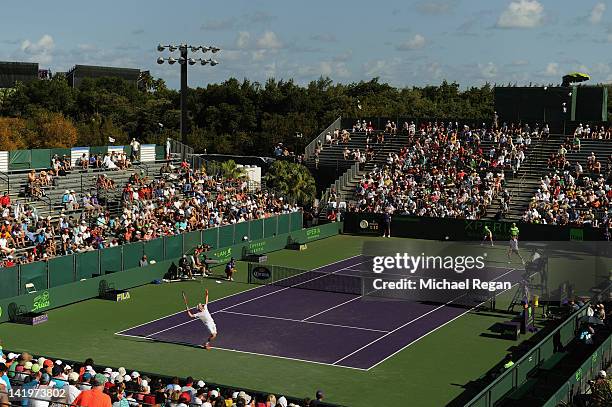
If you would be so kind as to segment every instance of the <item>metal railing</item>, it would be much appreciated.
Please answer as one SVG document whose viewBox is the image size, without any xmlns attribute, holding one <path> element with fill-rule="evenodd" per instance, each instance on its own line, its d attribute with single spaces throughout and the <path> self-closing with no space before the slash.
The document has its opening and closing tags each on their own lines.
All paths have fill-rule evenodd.
<svg viewBox="0 0 612 407">
<path fill-rule="evenodd" d="M 345 171 L 334 183 L 334 184 L 326 189 L 323 193 L 320 201 L 319 210 L 319 214 L 327 209 L 329 203 L 331 198 L 331 191 L 332 187 L 336 190 L 337 197 L 335 202 L 338 203 L 340 191 L 348 186 L 349 183 L 358 177 L 360 169 L 360 162 L 355 162 L 352 166 Z"/>
<path fill-rule="evenodd" d="M 6 189 L 5 189 L 1 192 L 8 192 L 10 195 L 10 178 L 8 174 L 0 171 L 0 181 L 6 184 Z"/>
<path fill-rule="evenodd" d="M 306 146 L 304 156 L 304 161 L 307 161 L 314 153 L 317 145 L 317 141 L 321 141 L 321 144 L 324 144 L 325 140 L 325 137 L 328 132 L 332 132 L 337 129 L 341 129 L 341 117 L 339 117 L 324 130 Z"/>
<path fill-rule="evenodd" d="M 193 148 L 178 141 L 173 139 L 169 139 L 170 145 L 170 155 L 178 158 L 182 160 L 194 154 L 194 150 Z"/>
</svg>

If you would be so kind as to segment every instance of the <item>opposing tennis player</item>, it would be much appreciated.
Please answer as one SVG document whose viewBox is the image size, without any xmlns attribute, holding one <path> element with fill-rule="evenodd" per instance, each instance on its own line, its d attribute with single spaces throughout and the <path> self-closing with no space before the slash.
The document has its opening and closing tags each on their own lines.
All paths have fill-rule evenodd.
<svg viewBox="0 0 612 407">
<path fill-rule="evenodd" d="M 518 236 L 512 236 L 509 242 L 508 253 L 507 251 L 508 261 L 509 265 L 511 262 L 511 256 L 512 254 L 516 254 L 520 259 L 523 265 L 525 265 L 525 261 L 519 252 L 518 243 Z"/>
<path fill-rule="evenodd" d="M 208 294 L 208 288 L 205 291 L 205 304 L 198 303 L 197 307 L 199 312 L 192 314 L 186 301 L 187 312 L 190 318 L 197 318 L 201 320 L 206 328 L 209 334 L 207 341 L 201 346 L 210 351 L 211 347 L 211 342 L 216 338 L 217 334 L 217 330 L 216 325 L 207 307 L 209 295 Z"/>
</svg>

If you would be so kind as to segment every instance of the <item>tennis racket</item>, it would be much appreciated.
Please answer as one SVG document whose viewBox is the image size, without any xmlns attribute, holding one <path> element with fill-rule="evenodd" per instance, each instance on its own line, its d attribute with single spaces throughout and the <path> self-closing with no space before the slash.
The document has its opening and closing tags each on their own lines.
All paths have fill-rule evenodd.
<svg viewBox="0 0 612 407">
<path fill-rule="evenodd" d="M 188 303 L 188 301 L 185 293 L 184 292 L 183 290 L 182 295 L 183 299 L 185 304 L 187 308 L 189 308 Z"/>
</svg>

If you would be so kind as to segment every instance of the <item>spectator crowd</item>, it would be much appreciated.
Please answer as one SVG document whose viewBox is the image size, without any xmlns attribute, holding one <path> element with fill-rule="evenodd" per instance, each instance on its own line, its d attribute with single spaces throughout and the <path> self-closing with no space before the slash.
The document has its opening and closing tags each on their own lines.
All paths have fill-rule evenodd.
<svg viewBox="0 0 612 407">
<path fill-rule="evenodd" d="M 264 218 L 285 213 L 298 212 L 299 208 L 273 193 L 256 188 L 252 189 L 246 179 L 226 179 L 191 169 L 185 161 L 178 165 L 168 163 L 161 167 L 158 176 L 151 179 L 134 172 L 124 187 L 117 187 L 110 178 L 103 174 L 98 177 L 98 191 L 106 194 L 107 199 L 112 199 L 113 191 L 121 202 L 121 212 L 114 216 L 101 204 L 97 194 L 84 193 L 81 197 L 73 190 L 65 190 L 62 199 L 62 210 L 57 218 L 39 216 L 37 209 L 32 205 L 12 202 L 7 192 L 0 199 L 0 208 L 2 215 L 0 234 L 1 265 L 5 267 L 47 259 L 57 256 L 95 250 L 131 242 L 144 241 L 166 236 Z M 34 178 L 40 179 L 40 174 L 34 173 Z"/>
<path fill-rule="evenodd" d="M 7 394 L 11 394 L 11 389 L 22 388 L 19 394 L 12 392 L 19 399 L 22 407 L 78 406 L 87 407 L 135 407 L 144 406 L 177 407 L 197 406 L 208 407 L 267 407 L 276 406 L 312 407 L 322 405 L 324 397 L 323 391 L 317 391 L 313 399 L 307 398 L 301 401 L 271 394 L 249 394 L 244 391 L 211 385 L 191 377 L 182 380 L 177 377 L 167 378 L 141 374 L 137 371 L 128 372 L 123 366 L 117 369 L 97 367 L 92 359 L 70 365 L 62 361 L 41 357 L 37 358 L 26 352 L 20 354 L 12 353 L 3 354 L 0 347 L 0 406 L 5 402 Z"/>
<path fill-rule="evenodd" d="M 363 212 L 390 213 L 423 216 L 477 219 L 484 215 L 488 206 L 499 196 L 503 196 L 506 173 L 517 173 L 526 156 L 534 133 L 530 129 L 504 125 L 500 128 L 488 128 L 484 126 L 473 129 L 466 125 L 425 122 L 417 130 L 414 123 L 405 123 L 403 128 L 407 134 L 407 143 L 399 153 L 389 153 L 385 165 L 375 168 L 363 177 L 356 187 L 355 194 L 356 204 L 348 210 Z M 391 129 L 395 123 L 390 123 Z"/>
</svg>

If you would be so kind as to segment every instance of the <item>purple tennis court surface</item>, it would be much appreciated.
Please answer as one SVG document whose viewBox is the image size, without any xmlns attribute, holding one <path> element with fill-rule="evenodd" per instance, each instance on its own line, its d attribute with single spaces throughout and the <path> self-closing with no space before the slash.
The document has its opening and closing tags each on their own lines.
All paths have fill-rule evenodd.
<svg viewBox="0 0 612 407">
<path fill-rule="evenodd" d="M 355 295 L 267 285 L 252 289 L 208 303 L 220 334 L 212 345 L 217 349 L 290 359 L 363 370 L 369 370 L 426 335 L 469 311 L 465 307 L 408 301 L 393 301 Z M 191 319 L 184 311 L 116 333 L 117 335 L 141 338 L 157 341 L 200 346 L 205 340 L 205 328 L 198 319 Z M 327 273 L 358 274 L 369 259 L 364 256 L 356 256 L 315 269 Z M 508 281 L 519 281 L 521 271 L 499 267 L 494 273 Z"/>
</svg>

